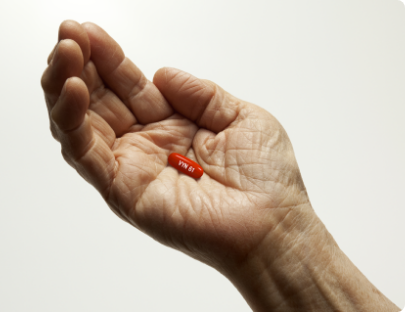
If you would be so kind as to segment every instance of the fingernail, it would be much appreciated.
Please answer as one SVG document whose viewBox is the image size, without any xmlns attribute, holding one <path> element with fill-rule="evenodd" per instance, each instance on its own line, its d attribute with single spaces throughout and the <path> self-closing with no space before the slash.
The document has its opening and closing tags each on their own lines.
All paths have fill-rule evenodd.
<svg viewBox="0 0 405 312">
<path fill-rule="evenodd" d="M 67 78 L 64 84 L 60 94 L 60 98 L 64 98 L 66 94 L 67 85 L 70 78 Z"/>
<path fill-rule="evenodd" d="M 55 47 L 53 55 L 50 63 L 53 63 L 55 59 L 57 54 L 58 54 L 58 50 L 60 43 L 62 40 L 60 40 Z"/>
</svg>

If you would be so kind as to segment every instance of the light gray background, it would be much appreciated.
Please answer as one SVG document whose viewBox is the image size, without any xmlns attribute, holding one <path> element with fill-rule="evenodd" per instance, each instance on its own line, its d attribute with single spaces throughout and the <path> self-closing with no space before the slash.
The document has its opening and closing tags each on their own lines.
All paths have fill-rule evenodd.
<svg viewBox="0 0 405 312">
<path fill-rule="evenodd" d="M 402 309 L 405 304 L 405 179 L 405 6 L 397 0 L 308 0 L 226 1 L 110 0 L 30 1 L 0 1 L 0 140 L 1 144 L 0 201 L 0 311 L 18 311 L 251 311 L 232 284 L 214 270 L 178 252 L 161 245 L 120 220 L 112 213 L 95 190 L 64 162 L 57 142 L 53 140 L 48 129 L 48 119 L 40 83 L 47 57 L 56 42 L 58 26 L 65 19 L 96 22 L 110 33 L 122 46 L 127 55 L 151 78 L 157 69 L 164 66 L 176 67 L 215 82 L 234 95 L 264 107 L 279 119 L 289 134 L 314 208 L 342 249 L 362 272 L 389 298 Z"/>
</svg>

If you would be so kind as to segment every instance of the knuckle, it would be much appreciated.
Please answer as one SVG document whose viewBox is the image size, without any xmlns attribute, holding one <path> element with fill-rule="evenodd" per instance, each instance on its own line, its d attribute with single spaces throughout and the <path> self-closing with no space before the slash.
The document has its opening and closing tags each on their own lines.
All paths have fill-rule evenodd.
<svg viewBox="0 0 405 312">
<path fill-rule="evenodd" d="M 49 66 L 44 72 L 41 78 L 41 86 L 42 88 L 46 93 L 49 89 L 49 81 L 50 83 L 49 74 Z"/>
<path fill-rule="evenodd" d="M 54 124 L 51 121 L 50 130 L 53 137 L 56 141 L 60 142 L 60 138 L 59 137 L 58 132 Z"/>
<path fill-rule="evenodd" d="M 74 164 L 74 163 L 71 158 L 62 147 L 61 152 L 62 156 L 67 163 L 73 168 L 76 169 L 75 165 Z"/>
</svg>

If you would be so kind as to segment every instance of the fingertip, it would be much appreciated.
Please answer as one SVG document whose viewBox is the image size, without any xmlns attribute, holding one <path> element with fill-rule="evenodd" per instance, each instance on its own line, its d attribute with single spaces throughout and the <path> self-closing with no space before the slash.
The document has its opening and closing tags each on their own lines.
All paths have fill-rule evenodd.
<svg viewBox="0 0 405 312">
<path fill-rule="evenodd" d="M 119 45 L 104 29 L 97 25 L 90 22 L 86 22 L 81 25 L 88 35 L 91 51 L 91 56 L 92 60 L 95 64 L 101 76 L 110 74 L 112 70 L 116 69 L 125 59 L 125 55 L 122 49 Z"/>
<path fill-rule="evenodd" d="M 41 81 L 42 87 L 46 94 L 59 97 L 60 92 L 67 78 L 75 76 L 75 77 L 79 77 L 82 72 L 84 64 L 83 55 L 78 44 L 73 40 L 69 39 L 65 39 L 60 41 L 55 50 L 49 65 L 43 74 Z"/>
<path fill-rule="evenodd" d="M 48 66 L 51 62 L 53 58 L 57 47 L 59 43 L 59 41 L 54 47 L 50 54 L 49 55 L 47 61 Z"/>
<path fill-rule="evenodd" d="M 85 83 L 80 78 L 72 77 L 67 79 L 63 87 L 59 98 L 51 112 L 51 117 L 60 130 L 65 131 L 71 131 L 80 126 L 84 119 L 89 105 L 89 94 Z"/>
<path fill-rule="evenodd" d="M 53 59 L 59 58 L 57 59 L 62 59 L 64 63 L 69 64 L 70 69 L 69 72 L 75 73 L 74 75 L 80 74 L 80 73 L 83 68 L 84 64 L 84 60 L 82 52 L 80 47 L 78 43 L 71 39 L 62 39 L 56 47 Z"/>
<path fill-rule="evenodd" d="M 184 76 L 193 77 L 192 75 L 179 69 L 171 67 L 162 67 L 156 71 L 153 78 L 153 82 L 159 89 L 163 89 L 175 78 L 180 76 Z"/>
<path fill-rule="evenodd" d="M 61 49 L 73 49 L 79 51 L 77 50 L 81 48 L 80 47 L 79 45 L 75 40 L 68 38 L 65 39 L 61 39 L 58 44 L 56 48 L 56 52 L 57 51 Z"/>
<path fill-rule="evenodd" d="M 163 85 L 161 84 L 164 83 L 164 79 L 165 81 L 167 67 L 163 67 L 159 69 L 158 69 L 155 73 L 153 77 L 152 81 L 159 89 L 159 85 Z"/>
<path fill-rule="evenodd" d="M 80 25 L 77 21 L 68 19 L 63 21 L 62 21 L 59 27 L 58 34 L 58 40 L 64 39 L 64 34 L 70 30 L 75 30 L 76 27 L 77 29 L 77 25 Z"/>
<path fill-rule="evenodd" d="M 80 23 L 76 21 L 72 20 L 66 20 L 61 23 L 59 29 L 58 40 L 60 41 L 66 39 L 70 39 L 76 42 L 79 46 L 81 50 L 83 55 L 84 63 L 87 63 L 90 58 L 91 49 L 90 48 L 90 42 L 87 33 Z"/>
<path fill-rule="evenodd" d="M 85 31 L 89 37 L 91 44 L 91 38 L 95 36 L 97 32 L 101 30 L 101 31 L 106 32 L 101 27 L 94 23 L 89 21 L 81 24 L 82 27 Z"/>
<path fill-rule="evenodd" d="M 156 72 L 154 76 L 153 81 L 156 86 L 160 91 L 179 112 L 184 113 L 183 109 L 186 108 L 180 106 L 188 106 L 192 103 L 199 100 L 202 95 L 205 97 L 210 97 L 212 92 L 206 92 L 212 89 L 207 87 L 204 82 L 204 81 L 188 73 L 178 69 L 170 67 L 163 67 Z M 195 119 L 187 113 L 187 118 Z"/>
<path fill-rule="evenodd" d="M 88 29 L 98 25 L 95 24 L 95 23 L 88 21 L 86 22 L 84 22 L 81 24 L 84 29 Z"/>
</svg>

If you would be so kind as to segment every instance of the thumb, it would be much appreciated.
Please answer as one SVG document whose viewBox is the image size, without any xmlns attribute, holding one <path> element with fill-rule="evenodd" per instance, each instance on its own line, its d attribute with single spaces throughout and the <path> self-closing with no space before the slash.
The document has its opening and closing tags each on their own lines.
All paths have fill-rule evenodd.
<svg viewBox="0 0 405 312">
<path fill-rule="evenodd" d="M 200 128 L 195 135 L 192 144 L 195 154 L 196 159 L 210 177 L 227 185 L 232 183 L 226 179 L 232 179 L 237 172 L 228 168 L 234 160 L 224 157 L 227 150 L 238 149 L 240 142 L 238 132 L 230 137 L 225 130 L 232 128 L 244 120 L 246 117 L 248 109 L 248 103 L 242 101 L 231 95 L 213 82 L 197 78 L 188 73 L 172 68 L 162 68 L 156 72 L 153 82 L 176 111 L 197 124 Z"/>
<path fill-rule="evenodd" d="M 158 70 L 155 74 L 153 81 L 156 86 L 174 109 L 185 117 L 196 123 L 199 127 L 207 129 L 215 133 L 222 131 L 236 121 L 243 106 L 244 102 L 232 96 L 214 83 L 210 81 L 197 78 L 186 72 L 173 68 L 166 67 Z"/>
</svg>

